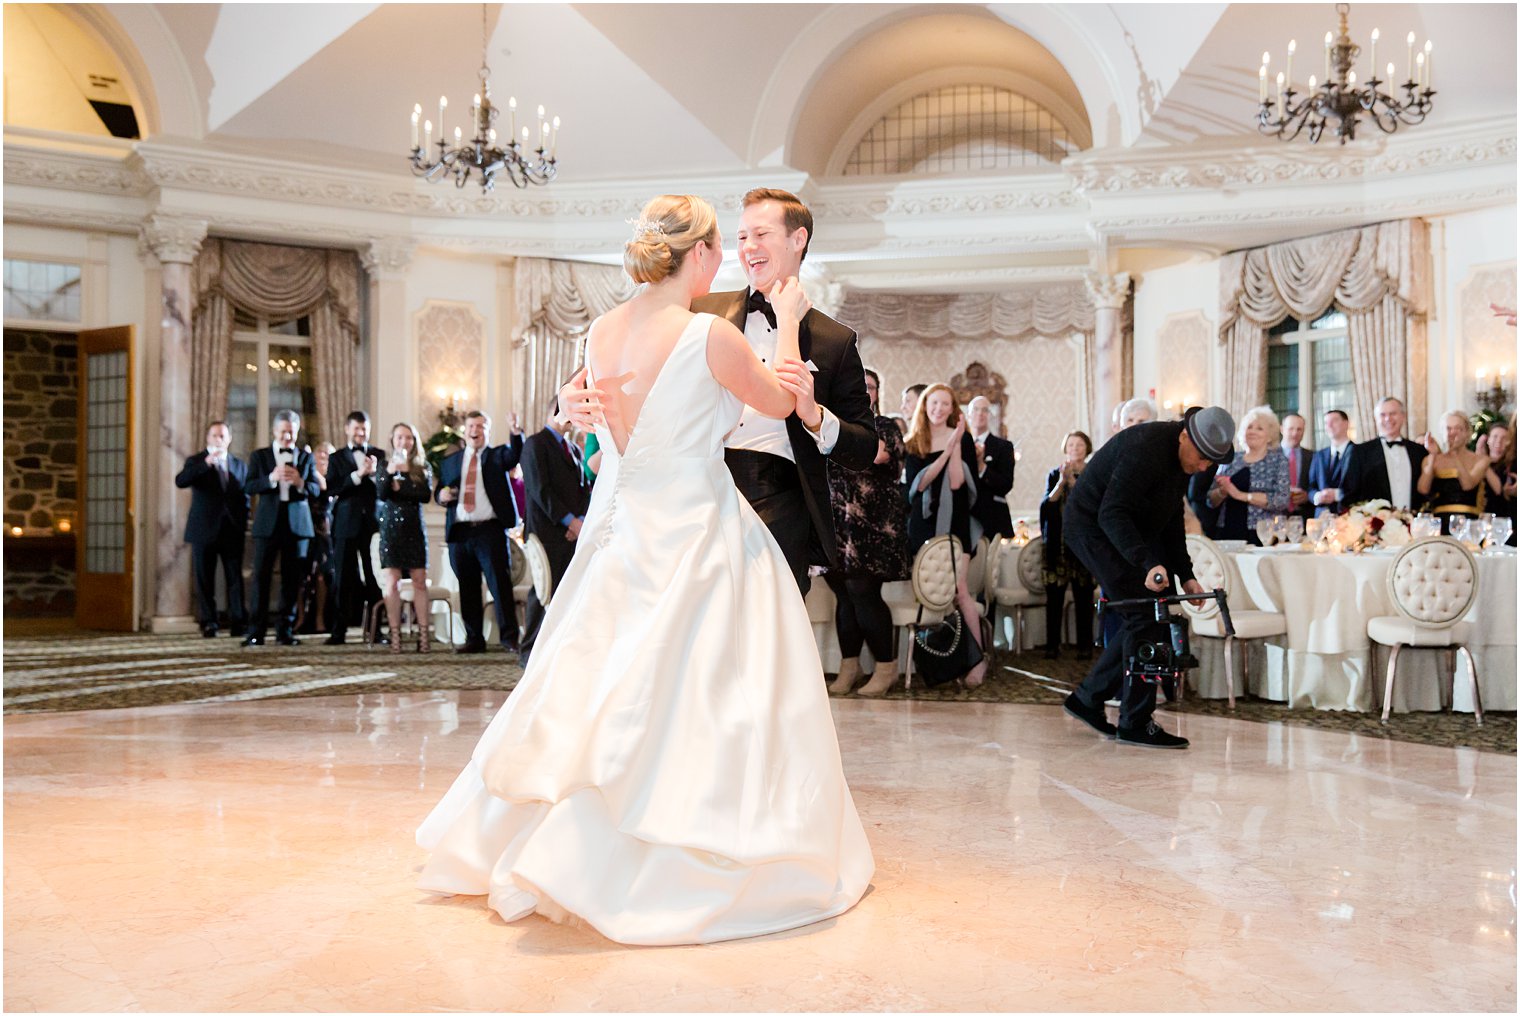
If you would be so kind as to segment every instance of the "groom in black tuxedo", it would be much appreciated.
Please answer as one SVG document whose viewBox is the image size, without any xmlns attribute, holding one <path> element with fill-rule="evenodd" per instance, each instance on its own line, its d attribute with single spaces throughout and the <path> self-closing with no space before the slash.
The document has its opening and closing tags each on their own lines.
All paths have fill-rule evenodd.
<svg viewBox="0 0 1520 1016">
<path fill-rule="evenodd" d="M 737 485 L 776 538 L 804 595 L 809 587 L 808 567 L 838 563 L 825 457 L 855 471 L 871 466 L 877 451 L 877 436 L 854 331 L 812 308 L 802 320 L 799 331 L 800 365 L 775 365 L 782 382 L 796 395 L 796 411 L 784 421 L 772 420 L 746 407 L 736 429 L 727 437 L 725 457 Z M 745 194 L 738 237 L 740 261 L 750 284 L 747 290 L 706 295 L 693 302 L 692 310 L 723 316 L 742 331 L 762 361 L 772 365 L 776 344 L 775 317 L 766 296 L 778 282 L 798 275 L 811 238 L 814 220 L 806 206 L 792 193 L 773 189 L 755 189 Z"/>
<path fill-rule="evenodd" d="M 1385 499 L 1397 508 L 1412 509 L 1425 499 L 1415 490 L 1427 449 L 1419 443 L 1401 438 L 1406 419 L 1405 406 L 1398 398 L 1388 397 L 1379 402 L 1375 410 L 1379 437 L 1351 445 L 1341 485 L 1343 507 L 1374 499 Z"/>
</svg>

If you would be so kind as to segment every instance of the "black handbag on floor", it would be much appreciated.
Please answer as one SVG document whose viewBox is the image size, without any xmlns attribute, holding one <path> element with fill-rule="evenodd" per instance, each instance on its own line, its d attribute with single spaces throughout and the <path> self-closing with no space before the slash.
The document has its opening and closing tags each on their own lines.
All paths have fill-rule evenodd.
<svg viewBox="0 0 1520 1016">
<path fill-rule="evenodd" d="M 958 680 L 984 659 L 983 651 L 967 628 L 967 623 L 956 604 L 950 614 L 936 625 L 920 627 L 916 624 L 911 652 L 914 671 L 928 687 L 933 687 Z M 952 574 L 955 577 L 956 555 L 951 554 Z M 918 621 L 922 622 L 923 608 L 919 605 Z"/>
</svg>

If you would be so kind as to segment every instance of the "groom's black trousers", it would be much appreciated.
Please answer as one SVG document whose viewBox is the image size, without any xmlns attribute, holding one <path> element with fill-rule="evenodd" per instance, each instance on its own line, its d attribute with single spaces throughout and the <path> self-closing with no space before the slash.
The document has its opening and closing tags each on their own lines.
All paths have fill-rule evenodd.
<svg viewBox="0 0 1520 1016">
<path fill-rule="evenodd" d="M 803 596 L 807 595 L 811 582 L 808 572 L 813 523 L 805 498 L 796 464 L 780 456 L 746 450 L 726 449 L 725 459 L 736 485 L 779 544 Z"/>
</svg>

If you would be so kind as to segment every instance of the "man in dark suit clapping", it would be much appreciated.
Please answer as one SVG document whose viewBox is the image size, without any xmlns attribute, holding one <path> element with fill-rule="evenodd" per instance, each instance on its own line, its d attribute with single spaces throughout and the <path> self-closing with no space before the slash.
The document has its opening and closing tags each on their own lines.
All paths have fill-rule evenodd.
<svg viewBox="0 0 1520 1016">
<path fill-rule="evenodd" d="M 1405 407 L 1398 398 L 1387 397 L 1376 406 L 1376 418 L 1379 438 L 1352 445 L 1342 484 L 1342 502 L 1347 507 L 1369 500 L 1382 499 L 1389 501 L 1395 508 L 1411 509 L 1424 499 L 1415 490 L 1427 449 L 1419 443 L 1401 438 L 1406 419 Z"/>
<path fill-rule="evenodd" d="M 976 484 L 977 496 L 971 513 L 981 524 L 985 535 L 990 539 L 997 536 L 1012 537 L 1014 533 L 1007 498 L 1015 480 L 1015 449 L 1013 443 L 991 432 L 991 402 L 983 396 L 977 396 L 969 403 L 967 412 L 968 430 L 976 445 L 979 470 Z"/>
<path fill-rule="evenodd" d="M 314 534 L 309 502 L 322 494 L 310 453 L 295 447 L 301 419 L 293 410 L 282 410 L 274 416 L 272 446 L 256 450 L 249 459 L 247 491 L 259 497 L 252 532 L 254 538 L 255 574 L 252 596 L 253 616 L 242 644 L 246 646 L 263 646 L 267 629 L 269 589 L 276 559 L 280 562 L 281 590 L 276 625 L 277 642 L 284 645 L 299 645 L 293 633 L 296 598 L 305 570 L 309 542 Z"/>
<path fill-rule="evenodd" d="M 232 635 L 241 635 L 246 622 L 241 574 L 249 499 L 246 489 L 247 467 L 242 461 L 229 455 L 230 431 L 224 421 L 213 421 L 206 430 L 206 449 L 188 457 L 175 481 L 177 487 L 193 491 L 183 540 L 192 546 L 192 562 L 198 588 L 201 633 L 208 638 L 216 636 L 219 627 L 215 596 L 216 565 L 220 560 L 227 591 L 227 615 Z"/>
<path fill-rule="evenodd" d="M 509 651 L 517 651 L 519 634 L 511 578 L 510 554 L 506 531 L 518 524 L 508 475 L 518 464 L 523 452 L 523 435 L 513 414 L 509 444 L 490 448 L 491 417 L 475 409 L 464 420 L 465 448 L 441 460 L 434 500 L 447 508 L 445 531 L 450 563 L 458 582 L 461 618 L 466 631 L 466 642 L 455 650 L 462 653 L 485 653 L 481 583 L 483 577 L 492 595 L 501 645 Z"/>
<path fill-rule="evenodd" d="M 379 599 L 380 594 L 370 550 L 372 538 L 378 530 L 376 511 L 377 496 L 376 483 L 387 480 L 381 464 L 389 453 L 368 443 L 369 417 L 363 410 L 350 412 L 345 424 L 346 444 L 331 455 L 327 475 L 327 493 L 333 498 L 331 530 L 334 581 L 329 603 L 330 633 L 324 644 L 341 645 L 346 641 L 346 628 L 351 621 L 362 577 L 365 607 Z"/>
<path fill-rule="evenodd" d="M 1342 488 L 1351 445 L 1349 438 L 1349 416 L 1339 408 L 1326 411 L 1324 420 L 1330 439 L 1328 446 L 1318 449 L 1314 454 L 1310 469 L 1308 495 L 1318 515 L 1338 514 L 1342 508 Z"/>
<path fill-rule="evenodd" d="M 575 553 L 576 544 L 589 502 L 589 491 L 576 446 L 570 438 L 570 420 L 560 412 L 556 397 L 551 401 L 545 428 L 528 437 L 523 447 L 522 465 L 527 498 L 526 533 L 535 535 L 545 548 L 555 588 L 563 578 Z M 525 611 L 525 625 L 521 647 L 521 661 L 526 665 L 544 616 L 544 608 L 535 591 L 530 591 Z"/>
</svg>

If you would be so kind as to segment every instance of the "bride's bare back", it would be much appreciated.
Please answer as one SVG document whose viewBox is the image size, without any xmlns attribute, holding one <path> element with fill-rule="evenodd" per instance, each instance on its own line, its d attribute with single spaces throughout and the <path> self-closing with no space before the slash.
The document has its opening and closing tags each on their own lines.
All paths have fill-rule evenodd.
<svg viewBox="0 0 1520 1016">
<path fill-rule="evenodd" d="M 674 305 L 641 307 L 637 298 L 598 318 L 588 336 L 585 357 L 590 376 L 604 393 L 603 401 L 606 423 L 620 456 L 624 454 L 645 403 L 674 348 L 695 315 L 687 308 Z M 776 381 L 776 375 L 758 359 L 742 333 L 725 319 L 714 318 L 707 340 L 707 361 L 716 381 L 762 414 L 780 419 L 794 411 L 793 397 Z"/>
</svg>

